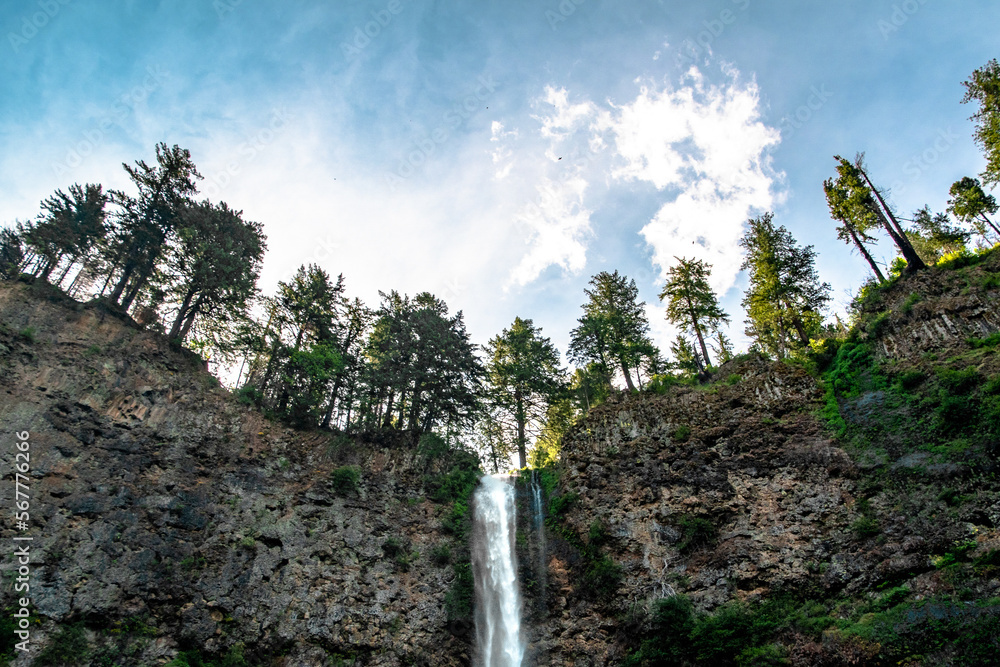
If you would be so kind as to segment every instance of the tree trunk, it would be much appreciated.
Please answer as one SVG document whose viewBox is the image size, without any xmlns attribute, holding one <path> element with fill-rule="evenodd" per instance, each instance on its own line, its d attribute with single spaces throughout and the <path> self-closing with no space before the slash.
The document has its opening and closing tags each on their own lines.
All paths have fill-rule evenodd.
<svg viewBox="0 0 1000 667">
<path fill-rule="evenodd" d="M 881 195 L 868 176 L 865 170 L 858 166 L 858 170 L 862 175 L 871 191 L 874 195 L 879 205 L 876 212 L 907 262 L 907 271 L 912 272 L 926 268 L 926 264 L 922 261 L 910 243 L 905 233 Z"/>
<path fill-rule="evenodd" d="M 184 298 L 167 336 L 168 340 L 172 340 L 178 337 L 183 323 L 187 316 L 189 307 L 194 296 L 194 289 L 189 289 Z"/>
<path fill-rule="evenodd" d="M 710 359 L 707 350 L 706 344 L 701 330 L 697 323 L 697 319 L 693 319 L 694 326 L 693 326 L 701 349 L 706 368 L 711 365 Z"/>
<path fill-rule="evenodd" d="M 986 223 L 992 228 L 1000 239 L 1000 230 L 984 213 L 980 213 L 981 216 Z"/>
<path fill-rule="evenodd" d="M 193 305 L 189 309 L 188 313 L 179 333 L 179 337 L 181 341 L 185 340 L 196 318 L 200 313 L 200 309 L 204 299 L 204 295 L 200 295 Z"/>
<path fill-rule="evenodd" d="M 394 391 L 390 388 L 386 404 L 383 426 L 384 429 L 388 429 L 391 425 L 392 414 L 394 398 Z"/>
<path fill-rule="evenodd" d="M 847 228 L 854 244 L 873 270 L 880 283 L 885 282 L 885 278 L 872 257 L 863 243 L 856 234 L 854 228 L 848 225 Z"/>
<path fill-rule="evenodd" d="M 630 392 L 635 392 L 635 387 L 633 383 L 627 366 L 623 360 L 620 360 L 620 366 L 625 378 L 626 383 L 627 387 Z"/>
</svg>

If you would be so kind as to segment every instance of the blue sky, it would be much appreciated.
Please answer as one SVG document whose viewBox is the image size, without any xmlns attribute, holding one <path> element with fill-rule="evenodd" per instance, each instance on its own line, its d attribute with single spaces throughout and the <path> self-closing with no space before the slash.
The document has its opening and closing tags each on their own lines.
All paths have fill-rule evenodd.
<svg viewBox="0 0 1000 667">
<path fill-rule="evenodd" d="M 157 141 L 189 147 L 204 177 L 202 193 L 264 223 L 270 245 L 261 284 L 266 294 L 301 263 L 316 261 L 333 274 L 344 273 L 350 293 L 376 306 L 378 290 L 431 291 L 464 312 L 475 341 L 483 343 L 518 316 L 532 318 L 564 351 L 590 275 L 614 268 L 637 280 L 659 343 L 666 348 L 672 335 L 656 299 L 673 256 L 699 256 L 714 264 L 714 280 L 733 319 L 732 337 L 743 344 L 738 240 L 745 218 L 769 210 L 802 242 L 816 245 L 822 278 L 832 284 L 839 310 L 864 277 L 865 263 L 836 239 L 822 193 L 822 181 L 833 174 L 833 155 L 865 151 L 875 182 L 892 188 L 892 200 L 903 218 L 925 204 L 943 211 L 951 182 L 982 170 L 984 160 L 972 140 L 961 80 L 998 53 L 995 31 L 1000 12 L 997 2 L 933 0 L 820 2 L 797 0 L 471 2 L 404 0 L 330 2 L 223 0 L 157 2 L 77 0 L 2 1 L 0 19 L 0 225 L 35 216 L 40 199 L 77 181 L 127 188 L 121 162 L 151 158 Z M 892 259 L 885 240 L 877 251 Z"/>
</svg>

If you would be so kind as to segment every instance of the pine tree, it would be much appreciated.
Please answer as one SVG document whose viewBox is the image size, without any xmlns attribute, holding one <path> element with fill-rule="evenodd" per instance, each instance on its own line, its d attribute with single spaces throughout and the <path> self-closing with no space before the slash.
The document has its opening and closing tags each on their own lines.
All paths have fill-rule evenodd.
<svg viewBox="0 0 1000 667">
<path fill-rule="evenodd" d="M 12 279 L 17 277 L 25 260 L 23 238 L 22 234 L 23 228 L 23 223 L 19 223 L 15 228 L 6 228 L 0 229 L 0 278 Z"/>
<path fill-rule="evenodd" d="M 820 282 L 815 269 L 815 252 L 812 246 L 800 247 L 784 226 L 774 226 L 772 213 L 767 213 L 748 222 L 748 230 L 740 242 L 747 254 L 740 269 L 749 272 L 749 285 L 742 303 L 748 314 L 746 333 L 763 349 L 770 351 L 780 358 L 785 357 L 792 347 L 803 347 L 808 345 L 811 333 L 815 333 L 821 323 L 820 312 L 829 300 L 830 285 Z"/>
<path fill-rule="evenodd" d="M 828 199 L 833 217 L 838 220 L 842 216 L 863 242 L 865 233 L 880 224 L 892 240 L 907 264 L 907 273 L 926 268 L 881 192 L 872 182 L 865 168 L 863 154 L 858 154 L 853 163 L 839 156 L 833 156 L 838 162 L 838 180 L 831 184 L 831 189 L 828 193 Z M 874 269 L 874 263 L 869 257 L 866 258 Z M 856 243 L 860 251 L 863 247 L 863 243 Z"/>
<path fill-rule="evenodd" d="M 970 238 L 970 233 L 952 225 L 947 215 L 943 213 L 932 214 L 927 205 L 913 214 L 914 229 L 910 233 L 911 240 L 915 248 L 925 262 L 929 264 L 935 264 L 944 254 L 958 251 L 964 249 Z"/>
<path fill-rule="evenodd" d="M 996 239 L 1000 242 L 1000 229 L 988 216 L 995 215 L 998 209 L 997 203 L 994 197 L 985 193 L 982 188 L 978 179 L 963 177 L 952 185 L 949 191 L 951 198 L 948 202 L 948 210 L 957 218 L 967 224 L 971 224 L 981 236 L 987 236 L 987 226 L 991 229 Z"/>
<path fill-rule="evenodd" d="M 612 273 L 602 272 L 591 278 L 590 287 L 585 292 L 589 299 L 582 307 L 585 314 L 578 319 L 579 326 L 572 331 L 569 355 L 576 363 L 598 362 L 608 369 L 617 368 L 622 372 L 628 389 L 633 392 L 636 387 L 632 380 L 632 370 L 640 366 L 645 358 L 659 353 L 648 336 L 649 326 L 643 304 L 638 299 L 638 290 L 634 280 L 630 280 L 616 271 Z"/>
<path fill-rule="evenodd" d="M 879 222 L 869 206 L 869 200 L 852 165 L 843 161 L 838 166 L 839 178 L 835 181 L 828 178 L 824 183 L 824 190 L 832 218 L 842 223 L 836 228 L 838 238 L 846 243 L 852 243 L 869 265 L 880 283 L 885 282 L 885 278 L 865 244 L 877 242 L 869 233 Z"/>
<path fill-rule="evenodd" d="M 549 407 L 562 391 L 564 370 L 559 366 L 560 354 L 549 338 L 542 336 L 541 329 L 535 327 L 532 321 L 517 317 L 511 326 L 490 340 L 485 347 L 487 360 L 488 400 L 494 408 L 499 422 L 513 432 L 513 440 L 519 459 L 520 468 L 527 466 L 527 450 L 529 431 L 541 424 Z"/>
<path fill-rule="evenodd" d="M 122 164 L 139 193 L 134 198 L 119 191 L 113 191 L 110 198 L 121 207 L 112 241 L 106 249 L 104 260 L 109 268 L 105 288 L 117 275 L 117 280 L 110 294 L 110 301 L 127 311 L 157 270 L 168 236 L 173 232 L 182 212 L 197 191 L 196 180 L 202 178 L 192 160 L 189 151 L 176 146 L 168 148 L 164 142 L 156 145 L 156 166 L 151 166 L 140 160 L 133 166 Z"/>
<path fill-rule="evenodd" d="M 1000 182 L 1000 64 L 996 59 L 992 59 L 986 65 L 973 71 L 969 80 L 962 83 L 967 89 L 961 103 L 977 102 L 980 108 L 971 118 L 975 123 L 974 139 L 982 148 L 988 164 L 981 175 L 984 184 L 994 186 Z"/>
<path fill-rule="evenodd" d="M 243 220 L 242 212 L 229 209 L 225 203 L 214 205 L 208 201 L 188 206 L 181 215 L 176 231 L 177 240 L 168 256 L 169 271 L 163 289 L 174 306 L 174 316 L 167 338 L 185 341 L 197 317 L 201 320 L 204 333 L 212 336 L 215 347 L 229 348 L 227 326 L 245 317 L 250 301 L 254 298 L 266 244 L 261 223 Z"/>
<path fill-rule="evenodd" d="M 708 284 L 712 266 L 701 260 L 681 258 L 676 258 L 678 263 L 669 269 L 667 281 L 660 295 L 660 300 L 666 300 L 666 316 L 667 320 L 694 335 L 698 342 L 706 367 L 711 365 L 706 342 L 709 330 L 717 330 L 721 324 L 729 322 L 729 317 L 719 306 L 717 296 Z"/>
</svg>

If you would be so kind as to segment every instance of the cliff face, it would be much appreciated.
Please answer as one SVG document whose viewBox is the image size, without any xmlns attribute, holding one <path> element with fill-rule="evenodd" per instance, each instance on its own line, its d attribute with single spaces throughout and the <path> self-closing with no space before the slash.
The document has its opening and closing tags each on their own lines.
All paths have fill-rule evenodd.
<svg viewBox="0 0 1000 667">
<path fill-rule="evenodd" d="M 792 618 L 769 637 L 776 645 L 738 657 L 749 642 L 703 664 L 981 664 L 955 656 L 956 632 L 937 629 L 921 650 L 923 625 L 901 640 L 879 624 L 907 630 L 929 614 L 919 605 L 934 600 L 943 625 L 999 593 L 1000 489 L 996 477 L 1000 440 L 1000 368 L 996 353 L 1000 323 L 1000 257 L 995 253 L 984 263 L 959 270 L 930 270 L 879 291 L 863 303 L 858 330 L 847 342 L 808 363 L 825 368 L 826 389 L 800 365 L 745 358 L 722 366 L 707 386 L 673 388 L 658 396 L 622 394 L 594 410 L 564 438 L 555 499 L 549 511 L 549 582 L 545 610 L 534 614 L 532 653 L 541 665 L 617 665 L 632 657 L 632 665 L 687 664 L 712 651 L 697 632 L 689 635 L 703 644 L 674 661 L 636 658 L 642 639 L 670 633 L 654 617 L 657 601 L 682 593 L 706 619 L 717 610 L 759 609 L 763 600 L 792 599 L 821 605 L 813 625 Z M 993 630 L 979 633 L 995 643 L 1000 607 L 976 613 Z M 891 622 L 876 614 L 901 609 Z"/>
<path fill-rule="evenodd" d="M 90 646 L 80 664 L 156 665 L 174 657 L 180 649 L 230 657 L 231 663 L 294 665 L 361 664 L 468 664 L 468 643 L 448 630 L 444 600 L 454 575 L 443 557 L 433 562 L 429 554 L 453 542 L 440 530 L 442 506 L 425 499 L 424 480 L 440 471 L 409 449 L 394 449 L 340 442 L 330 436 L 284 429 L 239 404 L 209 376 L 191 354 L 169 348 L 159 335 L 142 332 L 98 308 L 80 305 L 37 287 L 8 283 L 0 286 L 0 423 L 8 459 L 14 432 L 30 432 L 31 528 L 31 578 L 32 628 L 30 657 L 19 653 L 14 665 L 28 665 L 48 643 L 67 642 L 66 624 L 77 624 Z M 349 464 L 361 474 L 356 486 L 330 473 Z M 5 475 L 0 504 L 13 507 L 13 485 Z M 8 545 L 15 532 L 5 520 L 2 534 Z M 2 565 L 13 567 L 9 548 Z"/>
<path fill-rule="evenodd" d="M 561 463 L 519 483 L 518 547 L 530 665 L 777 664 L 808 665 L 981 664 L 962 656 L 956 637 L 973 625 L 980 645 L 992 648 L 1000 636 L 1000 606 L 988 601 L 1000 593 L 1000 395 L 998 257 L 960 270 L 926 272 L 877 292 L 864 302 L 855 336 L 800 365 L 746 357 L 721 367 L 707 386 L 675 386 L 659 394 L 617 395 L 591 411 L 564 439 Z M 456 465 L 415 448 L 356 443 L 327 433 L 294 431 L 266 420 L 219 387 L 197 358 L 95 306 L 83 306 L 39 286 L 0 284 L 0 433 L 30 432 L 32 655 L 17 654 L 15 666 L 40 662 L 89 665 L 195 665 L 192 650 L 226 665 L 468 665 L 472 655 L 461 591 L 465 530 L 434 488 Z M 775 600 L 789 600 L 796 612 L 753 636 L 750 655 L 737 643 L 722 662 L 700 659 L 728 618 L 752 625 L 752 612 Z M 672 625 L 655 614 L 678 594 L 691 602 L 701 629 L 679 636 L 674 663 L 655 662 Z M 0 503 L 12 507 L 14 488 L 8 479 L 0 488 Z M 921 618 L 948 626 L 928 635 Z M 6 549 L 2 567 L 12 569 L 14 556 Z M 19 534 L 5 521 L 2 539 Z"/>
</svg>

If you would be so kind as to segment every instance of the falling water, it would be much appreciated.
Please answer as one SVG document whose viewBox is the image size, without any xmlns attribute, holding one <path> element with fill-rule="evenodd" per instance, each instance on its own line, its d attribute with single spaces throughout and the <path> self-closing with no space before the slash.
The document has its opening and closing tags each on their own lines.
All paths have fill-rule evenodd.
<svg viewBox="0 0 1000 667">
<path fill-rule="evenodd" d="M 544 522 L 544 508 L 541 484 L 538 478 L 537 471 L 533 469 L 531 475 L 532 513 L 535 538 L 536 558 L 536 569 L 535 574 L 537 586 L 537 600 L 541 608 L 545 609 L 546 574 L 547 570 Z"/>
<path fill-rule="evenodd" d="M 521 667 L 524 651 L 520 628 L 521 607 L 514 550 L 515 543 L 516 517 L 513 486 L 508 478 L 484 476 L 474 495 L 474 538 L 472 559 L 476 596 L 476 611 L 475 616 L 478 662 L 479 667 Z"/>
</svg>

